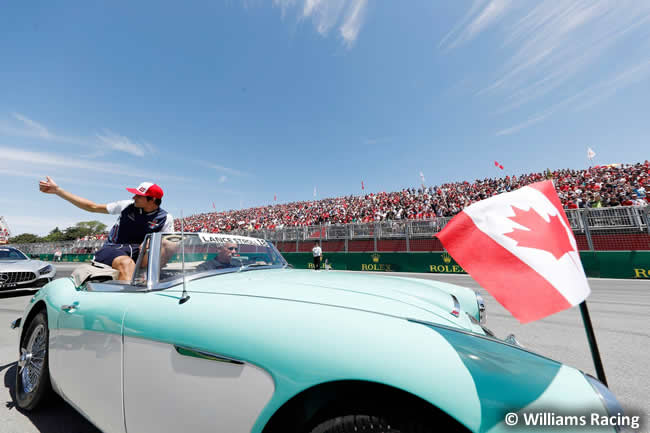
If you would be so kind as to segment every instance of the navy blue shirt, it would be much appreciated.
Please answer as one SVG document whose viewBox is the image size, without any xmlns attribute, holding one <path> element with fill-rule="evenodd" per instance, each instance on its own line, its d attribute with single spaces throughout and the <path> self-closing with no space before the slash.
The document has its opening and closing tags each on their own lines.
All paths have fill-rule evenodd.
<svg viewBox="0 0 650 433">
<path fill-rule="evenodd" d="M 148 233 L 163 232 L 174 232 L 173 217 L 168 212 L 161 208 L 148 213 L 140 208 L 136 208 L 131 199 L 107 204 L 107 209 L 110 214 L 119 214 L 119 218 L 111 229 L 108 238 L 107 243 L 118 244 L 140 244 Z"/>
</svg>

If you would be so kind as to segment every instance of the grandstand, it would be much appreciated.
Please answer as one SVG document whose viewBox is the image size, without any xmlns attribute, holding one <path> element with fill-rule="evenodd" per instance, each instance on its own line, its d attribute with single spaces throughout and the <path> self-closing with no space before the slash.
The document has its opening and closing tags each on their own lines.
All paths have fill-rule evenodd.
<svg viewBox="0 0 650 433">
<path fill-rule="evenodd" d="M 650 250 L 650 225 L 648 221 L 648 204 L 650 197 L 645 190 L 650 187 L 650 162 L 597 166 L 582 170 L 566 169 L 499 178 L 451 183 L 417 189 L 410 188 L 388 193 L 384 192 L 276 205 L 224 212 L 216 212 L 194 215 L 183 219 L 187 231 L 227 232 L 261 237 L 275 241 L 282 252 L 305 252 L 311 250 L 313 240 L 320 239 L 324 251 L 366 252 L 371 251 L 443 251 L 442 245 L 434 236 L 450 218 L 472 203 L 549 178 L 553 179 L 559 197 L 567 213 L 580 250 Z M 176 230 L 180 230 L 180 221 L 176 220 Z"/>
<path fill-rule="evenodd" d="M 650 195 L 645 192 L 650 186 L 650 162 L 597 166 L 582 170 L 567 169 L 490 179 L 449 183 L 417 189 L 409 188 L 394 192 L 384 192 L 291 203 L 222 212 L 203 213 L 184 218 L 185 231 L 194 232 L 231 233 L 259 237 L 274 241 L 282 252 L 310 252 L 315 240 L 320 240 L 324 252 L 411 252 L 444 251 L 441 243 L 434 237 L 454 215 L 474 202 L 536 182 L 552 178 L 573 230 L 580 250 L 593 251 L 650 250 Z M 83 239 L 61 245 L 65 253 L 94 253 L 103 243 L 103 239 Z M 33 254 L 45 254 L 52 249 L 52 244 L 24 245 Z M 180 232 L 180 220 L 175 220 L 175 229 Z"/>
<path fill-rule="evenodd" d="M 389 221 L 424 220 L 451 217 L 473 203 L 551 177 L 554 181 L 558 194 L 565 209 L 585 209 L 634 206 L 641 207 L 647 205 L 650 198 L 645 189 L 650 187 L 650 162 L 597 166 L 582 170 L 567 169 L 490 179 L 449 183 L 438 186 L 405 189 L 395 192 L 381 192 L 358 196 L 331 198 L 315 201 L 298 202 L 223 212 L 215 212 L 189 216 L 183 220 L 186 231 L 220 232 L 273 230 L 286 228 L 324 224 L 354 224 Z M 180 231 L 180 221 L 176 220 L 176 229 Z"/>
<path fill-rule="evenodd" d="M 285 253 L 298 252 L 310 252 L 315 240 L 320 240 L 323 252 L 441 252 L 445 249 L 435 236 L 452 217 L 439 217 L 431 220 L 408 220 L 339 224 L 331 224 L 327 223 L 315 225 L 253 230 L 241 229 L 232 230 L 231 233 L 262 238 L 273 241 L 280 251 Z M 579 251 L 650 251 L 650 206 L 620 206 L 613 208 L 590 208 L 566 210 L 567 216 L 577 242 Z M 65 254 L 93 254 L 105 241 L 98 239 L 79 239 L 74 241 L 54 243 L 38 243 L 14 245 L 32 256 L 52 254 L 59 248 Z"/>
<path fill-rule="evenodd" d="M 7 244 L 11 236 L 11 232 L 7 223 L 4 217 L 0 215 L 0 244 Z"/>
</svg>

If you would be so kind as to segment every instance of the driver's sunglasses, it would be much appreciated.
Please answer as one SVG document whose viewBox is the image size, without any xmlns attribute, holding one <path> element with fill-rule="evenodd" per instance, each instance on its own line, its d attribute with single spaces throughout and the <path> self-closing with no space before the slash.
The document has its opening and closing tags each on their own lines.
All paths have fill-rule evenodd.
<svg viewBox="0 0 650 433">
<path fill-rule="evenodd" d="M 228 247 L 227 249 L 231 251 L 235 251 L 235 252 L 239 249 L 236 247 Z"/>
</svg>

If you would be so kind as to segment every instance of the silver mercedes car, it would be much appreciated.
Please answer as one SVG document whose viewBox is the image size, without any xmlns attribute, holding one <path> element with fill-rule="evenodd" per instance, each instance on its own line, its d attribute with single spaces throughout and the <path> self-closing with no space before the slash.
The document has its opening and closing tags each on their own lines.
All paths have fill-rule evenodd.
<svg viewBox="0 0 650 433">
<path fill-rule="evenodd" d="M 33 260 L 16 248 L 10 247 L 0 247 L 0 291 L 12 290 L 28 288 L 40 288 L 49 282 L 55 277 L 56 269 L 53 265 L 47 263 L 39 260 Z"/>
</svg>

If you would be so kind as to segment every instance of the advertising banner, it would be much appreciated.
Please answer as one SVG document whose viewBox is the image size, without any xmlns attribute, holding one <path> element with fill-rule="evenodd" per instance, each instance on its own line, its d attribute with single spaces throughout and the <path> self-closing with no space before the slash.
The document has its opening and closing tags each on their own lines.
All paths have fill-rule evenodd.
<svg viewBox="0 0 650 433">
<path fill-rule="evenodd" d="M 461 274 L 466 272 L 445 252 L 433 253 L 379 253 L 324 253 L 321 268 L 325 270 L 325 260 L 332 270 L 347 270 L 377 272 L 407 272 L 430 273 L 448 273 Z M 312 253 L 284 253 L 283 255 L 295 268 L 306 269 L 314 269 Z"/>
<path fill-rule="evenodd" d="M 334 253 L 324 252 L 322 261 L 321 269 L 325 269 L 325 260 L 332 270 L 346 270 L 376 272 L 403 272 L 461 274 L 467 273 L 446 252 L 418 253 Z M 604 278 L 650 279 L 650 251 L 585 251 L 579 253 L 587 277 Z M 297 269 L 313 269 L 313 258 L 311 253 L 283 253 L 284 258 Z"/>
</svg>

